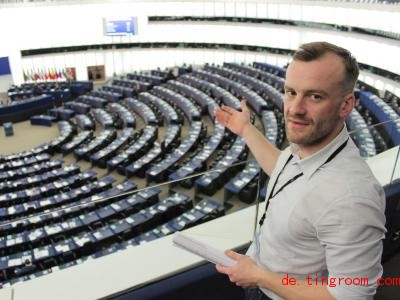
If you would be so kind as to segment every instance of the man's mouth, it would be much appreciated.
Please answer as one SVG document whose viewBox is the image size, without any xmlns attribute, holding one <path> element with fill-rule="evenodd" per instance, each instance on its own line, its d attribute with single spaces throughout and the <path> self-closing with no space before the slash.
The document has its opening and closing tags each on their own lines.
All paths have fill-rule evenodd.
<svg viewBox="0 0 400 300">
<path fill-rule="evenodd" d="M 288 119 L 288 122 L 294 127 L 304 127 L 309 125 L 310 123 L 306 121 L 302 120 L 290 119 Z"/>
</svg>

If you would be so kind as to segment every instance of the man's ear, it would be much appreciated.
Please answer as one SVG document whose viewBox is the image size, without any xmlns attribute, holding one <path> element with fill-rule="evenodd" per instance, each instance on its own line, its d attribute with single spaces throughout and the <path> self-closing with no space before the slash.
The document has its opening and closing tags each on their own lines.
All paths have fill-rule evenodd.
<svg viewBox="0 0 400 300">
<path fill-rule="evenodd" d="M 346 95 L 344 100 L 341 105 L 340 113 L 340 117 L 344 119 L 350 114 L 353 109 L 355 105 L 355 98 L 354 93 L 350 93 Z"/>
</svg>

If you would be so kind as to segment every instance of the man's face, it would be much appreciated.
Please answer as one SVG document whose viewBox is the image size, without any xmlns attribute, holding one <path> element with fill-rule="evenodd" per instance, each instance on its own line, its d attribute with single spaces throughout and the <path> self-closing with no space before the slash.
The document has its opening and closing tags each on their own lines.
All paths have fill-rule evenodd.
<svg viewBox="0 0 400 300">
<path fill-rule="evenodd" d="M 286 75 L 285 87 L 284 108 L 286 131 L 287 136 L 290 142 L 297 144 L 303 149 L 312 150 L 315 152 L 327 144 L 335 137 L 342 127 L 343 121 L 352 110 L 354 103 L 354 98 L 351 93 L 345 94 L 342 83 L 344 78 L 344 66 L 340 57 L 336 56 L 335 54 L 327 53 L 320 58 L 311 62 L 294 61 L 289 65 Z"/>
</svg>

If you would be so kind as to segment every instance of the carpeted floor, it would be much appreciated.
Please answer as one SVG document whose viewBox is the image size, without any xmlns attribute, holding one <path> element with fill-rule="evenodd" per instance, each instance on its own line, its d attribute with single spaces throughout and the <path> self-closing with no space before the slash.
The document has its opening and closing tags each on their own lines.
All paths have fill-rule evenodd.
<svg viewBox="0 0 400 300">
<path fill-rule="evenodd" d="M 14 135 L 12 136 L 6 137 L 2 126 L 1 125 L 0 142 L 0 155 L 10 154 L 32 149 L 37 146 L 44 143 L 49 142 L 54 139 L 59 135 L 58 129 L 55 123 L 52 127 L 38 126 L 32 126 L 28 120 L 24 122 L 14 123 L 13 126 Z"/>
</svg>

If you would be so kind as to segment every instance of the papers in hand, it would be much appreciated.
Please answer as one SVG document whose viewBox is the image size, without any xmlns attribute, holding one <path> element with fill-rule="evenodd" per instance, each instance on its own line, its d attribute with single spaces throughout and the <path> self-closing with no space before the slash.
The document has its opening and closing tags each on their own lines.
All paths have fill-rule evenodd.
<svg viewBox="0 0 400 300">
<path fill-rule="evenodd" d="M 230 258 L 224 254 L 224 252 L 204 243 L 197 240 L 187 235 L 180 232 L 176 232 L 173 239 L 173 244 L 179 247 L 192 253 L 202 257 L 207 260 L 215 264 L 220 264 L 226 266 L 232 266 L 236 264 L 236 261 Z"/>
</svg>

